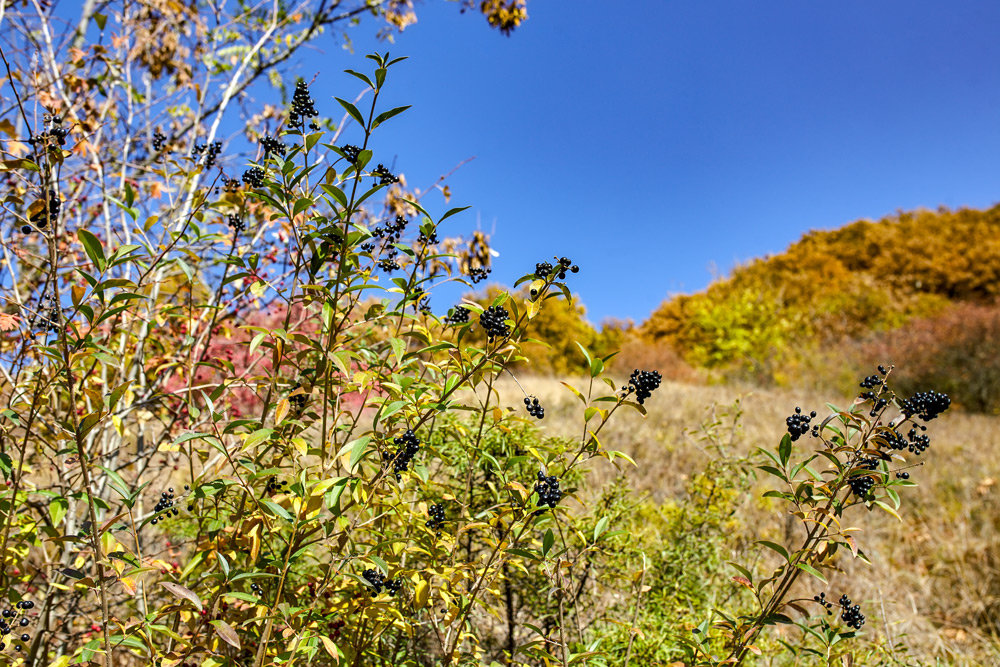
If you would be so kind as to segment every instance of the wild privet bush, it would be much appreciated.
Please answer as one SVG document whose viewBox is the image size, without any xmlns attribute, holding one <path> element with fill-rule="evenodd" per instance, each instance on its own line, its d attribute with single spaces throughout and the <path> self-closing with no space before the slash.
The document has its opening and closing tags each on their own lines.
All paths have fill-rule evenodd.
<svg viewBox="0 0 1000 667">
<path fill-rule="evenodd" d="M 575 545 L 562 529 L 567 504 L 589 460 L 628 458 L 601 445 L 599 432 L 620 407 L 637 409 L 659 384 L 659 374 L 638 370 L 622 388 L 602 376 L 605 360 L 585 355 L 591 381 L 578 395 L 585 427 L 579 440 L 525 437 L 525 423 L 544 417 L 544 406 L 526 392 L 523 406 L 501 405 L 494 383 L 517 360 L 528 322 L 550 301 L 570 295 L 565 280 L 579 269 L 568 260 L 546 271 L 526 266 L 527 297 L 499 294 L 487 308 L 467 300 L 439 319 L 427 305 L 436 285 L 485 273 L 474 256 L 446 252 L 438 234 L 461 207 L 433 217 L 419 202 L 392 191 L 383 209 L 364 208 L 399 180 L 370 150 L 372 133 L 407 108 L 380 109 L 380 95 L 395 59 L 374 54 L 372 74 L 350 72 L 371 89 L 364 111 L 345 99 L 336 100 L 356 125 L 357 143 L 330 143 L 306 83 L 297 82 L 284 133 L 262 138 L 256 159 L 238 179 L 192 192 L 191 213 L 177 225 L 139 219 L 137 193 L 129 187 L 115 204 L 133 221 L 131 244 L 76 227 L 73 239 L 56 206 L 26 221 L 26 240 L 45 261 L 33 266 L 45 277 L 37 288 L 23 282 L 23 271 L 8 276 L 7 289 L 35 291 L 43 305 L 6 342 L 3 437 L 5 582 L 10 600 L 37 595 L 39 627 L 31 644 L 14 647 L 32 661 L 221 665 L 478 663 L 488 659 L 578 661 L 564 632 L 565 604 L 541 614 L 540 626 L 511 616 L 506 642 L 494 647 L 486 620 L 505 614 L 504 580 L 548 562 L 549 591 L 561 591 L 557 555 L 593 551 L 607 530 L 607 517 L 589 540 Z M 15 165 L 44 192 L 59 191 L 62 147 L 51 141 Z M 165 158 L 164 170 L 208 170 L 219 152 L 209 144 L 186 158 Z M 277 234 L 282 246 L 261 242 L 262 228 Z M 162 229 L 167 243 L 149 242 Z"/>
<path fill-rule="evenodd" d="M 856 636 L 868 620 L 862 606 L 867 591 L 864 581 L 855 582 L 860 591 L 828 591 L 826 573 L 835 569 L 838 551 L 869 562 L 855 535 L 862 529 L 854 524 L 860 508 L 879 509 L 899 519 L 900 492 L 913 485 L 910 470 L 922 464 L 920 458 L 931 444 L 925 423 L 936 418 L 951 406 L 949 396 L 933 391 L 918 392 L 908 397 L 897 395 L 888 384 L 893 367 L 878 366 L 878 372 L 860 381 L 861 393 L 847 411 L 830 406 L 831 412 L 821 420 L 815 410 L 807 413 L 797 406 L 786 422 L 788 432 L 774 451 L 762 448 L 758 452 L 765 462 L 757 467 L 777 483 L 763 495 L 781 502 L 801 526 L 801 538 L 790 537 L 786 544 L 761 539 L 758 544 L 775 555 L 775 568 L 760 575 L 745 565 L 730 563 L 740 573 L 732 579 L 752 595 L 751 609 L 735 615 L 715 610 L 715 618 L 701 622 L 687 642 L 689 662 L 700 665 L 740 664 L 761 651 L 758 643 L 766 626 L 791 624 L 803 631 L 802 645 L 817 641 L 820 648 L 808 648 L 801 653 L 833 659 L 839 652 L 841 641 Z M 814 448 L 795 444 L 805 438 L 814 440 Z"/>
</svg>

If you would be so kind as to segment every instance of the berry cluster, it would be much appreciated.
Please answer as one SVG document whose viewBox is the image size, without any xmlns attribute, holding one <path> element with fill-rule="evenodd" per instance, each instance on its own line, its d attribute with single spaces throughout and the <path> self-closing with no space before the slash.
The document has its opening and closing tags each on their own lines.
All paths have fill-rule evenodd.
<svg viewBox="0 0 1000 667">
<path fill-rule="evenodd" d="M 475 267 L 469 269 L 469 275 L 470 281 L 474 284 L 484 281 L 491 274 L 491 268 Z"/>
<path fill-rule="evenodd" d="M 509 312 L 501 306 L 489 306 L 480 316 L 480 324 L 486 333 L 489 343 L 498 338 L 503 339 L 510 335 L 510 327 L 505 323 L 509 316 Z"/>
<path fill-rule="evenodd" d="M 263 596 L 264 591 L 260 585 L 256 583 L 251 583 L 250 589 L 252 593 L 258 596 L 258 597 Z"/>
<path fill-rule="evenodd" d="M 64 145 L 69 131 L 62 126 L 62 121 L 61 117 L 48 114 L 44 114 L 43 119 L 45 130 L 33 136 L 30 140 L 37 154 L 46 153 L 51 149 L 58 148 Z"/>
<path fill-rule="evenodd" d="M 555 508 L 562 496 L 560 485 L 558 478 L 554 476 L 546 476 L 543 471 L 539 471 L 537 475 L 537 481 L 534 488 L 539 497 L 538 506 L 548 505 L 551 508 Z"/>
<path fill-rule="evenodd" d="M 227 217 L 227 224 L 237 233 L 244 231 L 246 227 L 245 223 L 241 217 L 237 214 L 229 214 Z"/>
<path fill-rule="evenodd" d="M 396 216 L 395 220 L 391 222 L 386 222 L 384 226 L 378 225 L 372 229 L 372 236 L 381 239 L 385 239 L 387 244 L 398 243 L 408 223 L 407 219 L 402 216 Z"/>
<path fill-rule="evenodd" d="M 524 403 L 530 416 L 540 419 L 544 419 L 544 408 L 539 404 L 539 400 L 534 397 L 524 397 Z"/>
<path fill-rule="evenodd" d="M 304 409 L 308 401 L 308 395 L 305 391 L 298 393 L 294 393 L 302 388 L 301 384 L 297 384 L 292 390 L 292 395 L 290 395 L 288 399 L 291 406 L 297 410 L 301 410 Z"/>
<path fill-rule="evenodd" d="M 296 83 L 295 92 L 294 90 L 289 117 L 288 127 L 295 129 L 303 129 L 305 120 L 319 116 L 315 108 L 315 102 L 311 96 L 309 91 L 308 86 L 304 80 L 300 79 Z M 312 129 L 318 129 L 313 122 L 311 125 Z"/>
<path fill-rule="evenodd" d="M 826 598 L 825 592 L 821 592 L 813 597 L 813 601 L 816 602 L 826 609 L 828 614 L 832 614 L 832 611 L 828 611 L 834 606 L 832 602 L 828 601 Z"/>
<path fill-rule="evenodd" d="M 855 475 L 848 480 L 848 484 L 852 492 L 860 498 L 867 498 L 870 494 L 876 483 L 875 477 L 871 475 Z M 861 460 L 857 465 L 856 469 L 872 471 L 877 470 L 879 463 L 879 459 L 875 457 L 868 457 Z"/>
<path fill-rule="evenodd" d="M 444 321 L 447 324 L 458 326 L 468 323 L 470 318 L 470 310 L 462 306 L 457 306 L 450 310 Z"/>
<path fill-rule="evenodd" d="M 662 378 L 661 374 L 657 371 L 647 371 L 638 369 L 634 369 L 625 388 L 626 395 L 635 392 L 637 402 L 642 406 L 645 400 L 650 397 L 652 392 L 660 386 Z"/>
<path fill-rule="evenodd" d="M 926 433 L 918 433 L 918 426 L 915 426 L 908 431 L 907 436 L 908 442 L 907 449 L 912 453 L 919 455 L 925 451 L 929 447 L 930 439 Z M 920 431 L 926 431 L 926 426 L 919 426 Z"/>
<path fill-rule="evenodd" d="M 376 168 L 370 174 L 377 179 L 379 185 L 385 185 L 397 183 L 399 182 L 399 178 L 391 173 L 383 164 L 379 163 Z"/>
<path fill-rule="evenodd" d="M 393 442 L 397 446 L 397 450 L 395 454 L 389 458 L 393 466 L 393 473 L 395 474 L 397 481 L 401 479 L 401 473 L 407 470 L 411 461 L 419 450 L 420 443 L 414 433 L 411 429 L 407 429 L 402 435 L 395 438 Z"/>
<path fill-rule="evenodd" d="M 436 228 L 431 230 L 425 234 L 422 230 L 418 237 L 417 242 L 424 245 L 429 245 L 438 243 L 439 241 Z"/>
<path fill-rule="evenodd" d="M 262 168 L 254 166 L 244 171 L 242 178 L 243 182 L 253 188 L 262 188 L 266 174 Z"/>
<path fill-rule="evenodd" d="M 910 476 L 908 472 L 904 471 L 896 473 L 896 477 L 897 479 L 908 480 Z"/>
<path fill-rule="evenodd" d="M 865 617 L 860 611 L 860 605 L 851 605 L 851 599 L 844 593 L 838 601 L 842 609 L 841 617 L 847 626 L 859 631 L 865 622 Z"/>
<path fill-rule="evenodd" d="M 445 513 L 443 505 L 440 503 L 436 503 L 429 506 L 427 511 L 430 518 L 425 525 L 432 530 L 439 531 L 443 525 L 445 518 Z"/>
<path fill-rule="evenodd" d="M 860 382 L 860 387 L 866 389 L 875 389 L 883 384 L 882 378 L 877 375 L 870 375 Z"/>
<path fill-rule="evenodd" d="M 150 523 L 154 525 L 170 517 L 171 515 L 176 516 L 179 514 L 179 510 L 174 507 L 175 501 L 175 495 L 174 490 L 171 486 L 167 491 L 161 493 L 161 496 L 157 504 L 154 508 L 154 513 L 158 515 L 153 518 Z M 160 515 L 161 511 L 164 514 Z"/>
<path fill-rule="evenodd" d="M 285 491 L 288 484 L 287 480 L 279 482 L 273 477 L 269 477 L 264 490 L 265 494 L 272 495 Z"/>
<path fill-rule="evenodd" d="M 275 137 L 265 136 L 260 139 L 260 145 L 263 150 L 263 158 L 264 160 L 273 155 L 283 157 L 287 154 L 287 145 Z"/>
<path fill-rule="evenodd" d="M 901 402 L 900 411 L 908 418 L 915 415 L 924 421 L 932 420 L 948 409 L 952 400 L 945 394 L 933 391 L 919 392 Z"/>
<path fill-rule="evenodd" d="M 21 635 L 14 635 L 12 641 L 19 641 L 26 644 L 31 640 L 31 636 L 23 630 L 31 623 L 25 613 L 34 607 L 34 601 L 21 600 L 12 608 L 4 609 L 0 614 L 0 651 L 6 649 L 7 636 L 20 631 Z M 14 643 L 13 648 L 19 652 L 23 650 L 22 644 Z"/>
<path fill-rule="evenodd" d="M 573 264 L 571 260 L 565 257 L 560 257 L 555 265 L 548 262 L 544 262 L 536 263 L 535 272 L 536 277 L 542 279 L 548 279 L 554 272 L 559 280 L 564 280 L 568 271 L 574 273 L 579 273 L 579 267 Z"/>
<path fill-rule="evenodd" d="M 34 330 L 36 326 L 40 329 L 42 333 L 56 332 L 59 327 L 59 321 L 61 314 L 61 310 L 59 307 L 54 294 L 47 297 L 48 304 L 47 313 L 45 304 L 46 298 L 43 294 L 39 300 L 39 304 L 37 312 L 32 312 L 27 321 L 28 328 Z"/>
<path fill-rule="evenodd" d="M 802 414 L 801 408 L 797 406 L 794 414 L 786 418 L 786 422 L 787 430 L 793 442 L 803 435 L 809 432 L 811 419 L 816 417 L 817 412 L 813 411 L 808 415 Z"/>
<path fill-rule="evenodd" d="M 346 144 L 340 148 L 341 152 L 348 161 L 352 164 L 356 164 L 361 151 L 360 147 L 350 144 Z"/>
<path fill-rule="evenodd" d="M 162 151 L 164 147 L 167 140 L 167 137 L 159 131 L 155 131 L 152 136 L 152 142 L 151 144 L 154 151 L 158 153 Z"/>
<path fill-rule="evenodd" d="M 210 144 L 196 143 L 192 150 L 192 157 L 197 160 L 204 156 L 204 160 L 203 164 L 206 169 L 211 169 L 216 162 L 218 156 L 221 152 L 223 144 L 219 141 L 215 141 Z"/>
<path fill-rule="evenodd" d="M 29 215 L 29 222 L 33 224 L 39 229 L 45 229 L 50 222 L 54 224 L 61 209 L 62 200 L 58 192 L 53 189 L 49 189 L 47 197 L 43 200 L 41 200 L 43 205 L 35 212 Z M 22 233 L 30 233 L 31 227 L 27 225 L 21 227 Z"/>
<path fill-rule="evenodd" d="M 402 582 L 397 579 L 387 579 L 383 573 L 378 570 L 372 569 L 366 569 L 363 573 L 363 577 L 371 586 L 373 590 L 368 592 L 370 596 L 374 597 L 380 594 L 383 588 L 391 595 L 395 595 L 401 588 Z"/>
</svg>

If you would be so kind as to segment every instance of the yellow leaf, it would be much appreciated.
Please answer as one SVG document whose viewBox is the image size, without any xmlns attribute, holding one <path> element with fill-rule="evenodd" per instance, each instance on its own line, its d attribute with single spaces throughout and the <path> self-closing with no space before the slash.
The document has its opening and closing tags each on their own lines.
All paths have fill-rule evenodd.
<svg viewBox="0 0 1000 667">
<path fill-rule="evenodd" d="M 429 598 L 429 591 L 430 593 L 429 583 L 425 580 L 420 580 L 415 589 L 414 599 L 415 601 L 416 609 L 421 609 L 427 605 Z"/>
<path fill-rule="evenodd" d="M 275 425 L 280 424 L 288 414 L 290 407 L 290 402 L 286 399 L 282 399 L 278 404 L 275 415 Z"/>
<path fill-rule="evenodd" d="M 334 642 L 327 637 L 320 634 L 320 639 L 325 649 L 330 656 L 335 659 L 339 659 L 339 652 Z"/>
</svg>

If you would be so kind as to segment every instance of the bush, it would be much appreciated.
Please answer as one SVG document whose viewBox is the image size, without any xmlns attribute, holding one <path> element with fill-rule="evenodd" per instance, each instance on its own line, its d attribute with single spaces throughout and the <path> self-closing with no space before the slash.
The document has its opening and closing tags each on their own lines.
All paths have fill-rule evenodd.
<svg viewBox="0 0 1000 667">
<path fill-rule="evenodd" d="M 995 352 L 1000 346 L 1000 305 L 981 305 L 962 303 L 951 306 L 938 316 L 917 319 L 902 327 L 876 336 L 852 354 L 858 364 L 863 357 L 886 359 L 897 365 L 896 385 L 905 392 L 912 392 L 923 386 L 935 386 L 952 396 L 957 405 L 972 411 L 1000 413 L 1000 360 Z"/>
</svg>

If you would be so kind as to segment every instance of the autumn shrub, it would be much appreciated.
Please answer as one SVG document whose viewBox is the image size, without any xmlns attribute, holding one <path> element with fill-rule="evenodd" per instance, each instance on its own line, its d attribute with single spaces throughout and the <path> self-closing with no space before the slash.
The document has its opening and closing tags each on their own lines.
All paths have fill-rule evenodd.
<svg viewBox="0 0 1000 667">
<path fill-rule="evenodd" d="M 936 386 L 947 392 L 959 406 L 972 411 L 995 413 L 1000 412 L 1000 359 L 995 352 L 1000 346 L 1000 304 L 984 305 L 958 302 L 937 316 L 917 319 L 901 327 L 875 336 L 850 354 L 858 364 L 865 355 L 875 355 L 881 359 L 890 360 L 898 366 L 896 385 L 902 389 L 912 391 L 921 386 Z"/>
</svg>

